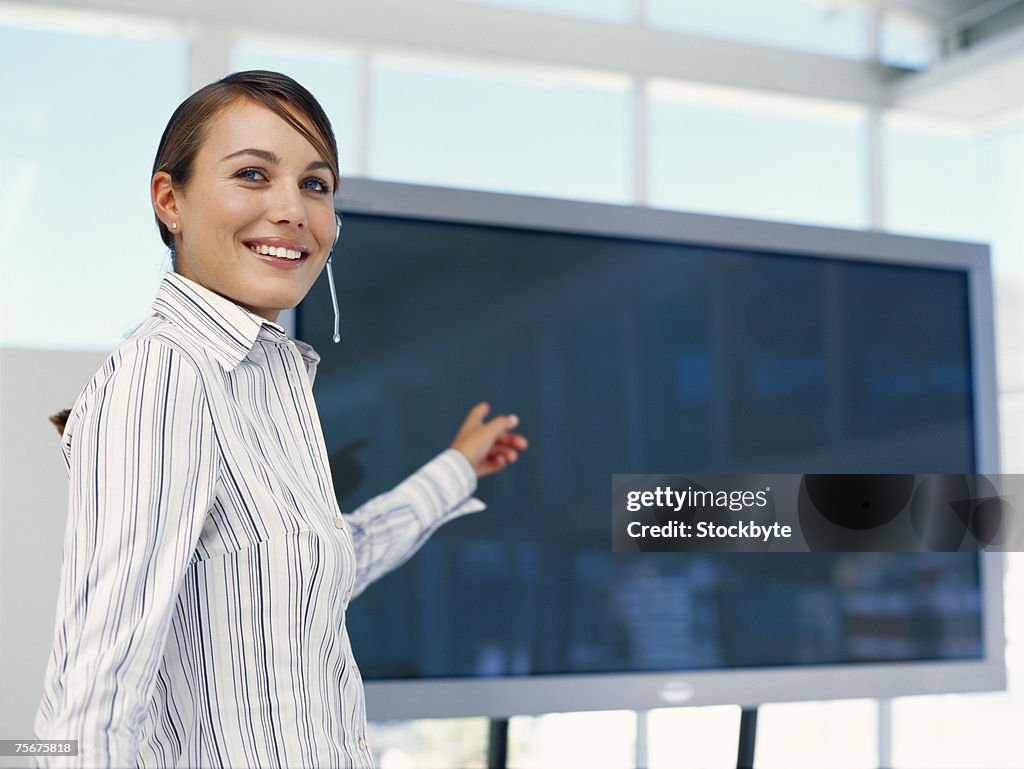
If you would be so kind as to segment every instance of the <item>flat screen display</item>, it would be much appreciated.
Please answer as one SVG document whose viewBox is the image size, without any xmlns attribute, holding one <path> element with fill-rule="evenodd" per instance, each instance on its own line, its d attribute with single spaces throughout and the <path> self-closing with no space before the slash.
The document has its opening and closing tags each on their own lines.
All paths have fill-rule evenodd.
<svg viewBox="0 0 1024 769">
<path fill-rule="evenodd" d="M 299 334 L 322 354 L 315 387 L 340 505 L 344 511 L 389 488 L 448 445 L 468 408 L 481 399 L 518 416 L 532 446 L 514 468 L 481 482 L 477 494 L 489 508 L 444 525 L 407 565 L 373 585 L 351 605 L 347 626 L 365 679 L 468 678 L 979 659 L 984 651 L 979 559 L 976 554 L 753 554 L 611 553 L 610 489 L 612 473 L 969 473 L 976 470 L 968 274 L 962 270 L 508 227 L 348 213 L 333 262 L 341 307 L 341 345 L 331 345 L 332 308 L 325 280 L 314 287 L 298 311 Z"/>
</svg>

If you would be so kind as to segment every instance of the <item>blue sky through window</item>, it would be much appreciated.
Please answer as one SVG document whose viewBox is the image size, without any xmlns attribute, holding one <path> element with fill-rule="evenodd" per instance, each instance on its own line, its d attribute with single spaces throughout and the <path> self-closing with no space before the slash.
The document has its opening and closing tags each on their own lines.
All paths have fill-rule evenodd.
<svg viewBox="0 0 1024 769">
<path fill-rule="evenodd" d="M 132 37 L 0 27 L 0 169 L 0 238 L 6 244 L 0 290 L 0 340 L 4 346 L 93 350 L 111 349 L 147 315 L 168 255 L 158 236 L 148 196 L 151 165 L 164 122 L 186 93 L 186 49 L 182 40 L 142 31 Z M 31 77 L 9 76 L 23 71 L 30 62 Z M 114 295 L 119 301 L 97 306 Z"/>
</svg>

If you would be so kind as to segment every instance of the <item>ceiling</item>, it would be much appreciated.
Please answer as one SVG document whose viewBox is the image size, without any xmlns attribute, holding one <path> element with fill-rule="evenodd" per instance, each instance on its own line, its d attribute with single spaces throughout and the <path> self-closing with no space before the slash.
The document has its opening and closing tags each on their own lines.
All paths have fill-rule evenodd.
<svg viewBox="0 0 1024 769">
<path fill-rule="evenodd" d="M 1020 0 L 858 0 L 881 10 L 904 14 L 930 25 L 939 32 L 940 55 L 928 70 L 905 78 L 893 84 L 891 91 L 893 105 L 973 122 L 998 120 L 1009 112 L 1024 110 L 1024 2 Z"/>
<path fill-rule="evenodd" d="M 933 29 L 938 46 L 927 70 L 917 72 L 834 57 L 655 29 L 635 24 L 619 24 L 527 12 L 457 0 L 289 0 L 288 4 L 254 3 L 249 0 L 37 0 L 0 0 L 0 10 L 32 15 L 47 11 L 84 20 L 97 13 L 165 21 L 174 24 L 192 40 L 191 68 L 196 87 L 220 75 L 228 66 L 231 35 L 242 30 L 274 30 L 274 34 L 367 48 L 415 51 L 617 75 L 639 81 L 655 79 L 783 94 L 882 108 L 905 108 L 982 127 L 1024 113 L 1024 0 L 806 0 L 827 9 L 868 7 Z"/>
<path fill-rule="evenodd" d="M 1008 7 L 1022 4 L 1017 0 L 833 0 L 835 5 L 854 3 L 900 14 L 933 25 L 940 26 L 958 23 L 958 19 L 968 23 L 975 19 L 979 20 L 1002 13 Z"/>
</svg>

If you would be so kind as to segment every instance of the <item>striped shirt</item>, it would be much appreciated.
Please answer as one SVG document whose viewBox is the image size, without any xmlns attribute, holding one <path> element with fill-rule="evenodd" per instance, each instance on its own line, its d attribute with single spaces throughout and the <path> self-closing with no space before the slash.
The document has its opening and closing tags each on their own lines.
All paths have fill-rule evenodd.
<svg viewBox="0 0 1024 769">
<path fill-rule="evenodd" d="M 38 739 L 79 740 L 78 758 L 39 758 L 40 766 L 124 767 L 370 767 L 363 689 L 344 621 L 349 602 L 371 582 L 406 561 L 443 522 L 484 507 L 472 496 L 477 480 L 467 459 L 449 448 L 396 487 L 343 517 L 336 499 L 325 444 L 311 388 L 319 356 L 310 346 L 287 337 L 283 329 L 176 273 L 164 277 L 150 316 L 107 360 L 76 401 L 61 441 L 70 479 L 69 508 L 53 647 L 35 727 Z"/>
</svg>

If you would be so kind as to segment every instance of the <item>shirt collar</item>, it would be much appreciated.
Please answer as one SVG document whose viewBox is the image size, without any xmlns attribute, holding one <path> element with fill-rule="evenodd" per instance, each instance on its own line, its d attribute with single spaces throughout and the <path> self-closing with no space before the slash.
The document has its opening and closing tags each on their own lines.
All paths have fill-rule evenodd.
<svg viewBox="0 0 1024 769">
<path fill-rule="evenodd" d="M 167 272 L 164 277 L 152 306 L 155 311 L 194 333 L 203 341 L 226 370 L 231 370 L 247 357 L 261 334 L 280 341 L 291 341 L 299 351 L 312 374 L 320 357 L 311 346 L 303 342 L 289 338 L 281 325 L 263 318 L 203 286 L 175 272 Z"/>
</svg>

